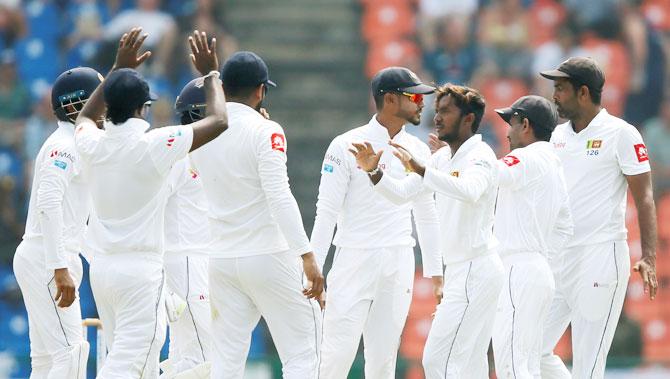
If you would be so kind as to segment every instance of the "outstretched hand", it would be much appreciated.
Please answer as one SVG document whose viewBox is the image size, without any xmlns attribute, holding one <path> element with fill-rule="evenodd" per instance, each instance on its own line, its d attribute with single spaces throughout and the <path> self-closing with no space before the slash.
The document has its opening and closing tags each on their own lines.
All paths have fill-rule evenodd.
<svg viewBox="0 0 670 379">
<path fill-rule="evenodd" d="M 209 45 L 206 32 L 199 32 L 198 30 L 194 30 L 193 35 L 188 38 L 191 51 L 190 58 L 195 67 L 203 76 L 206 75 L 212 71 L 217 71 L 219 68 L 216 45 L 216 38 L 212 38 Z"/>
<path fill-rule="evenodd" d="M 376 152 L 374 150 L 369 142 L 362 143 L 352 143 L 353 149 L 348 149 L 355 157 L 358 167 L 367 172 L 371 172 L 377 168 L 382 154 L 383 154 L 383 149 Z"/>
<path fill-rule="evenodd" d="M 147 51 L 138 56 L 138 53 L 148 35 L 147 33 L 140 35 L 142 29 L 141 27 L 137 27 L 131 29 L 128 33 L 124 33 L 120 39 L 115 61 L 114 66 L 115 69 L 124 68 L 131 68 L 133 69 L 139 66 L 151 56 L 151 51 Z"/>
<path fill-rule="evenodd" d="M 449 145 L 445 142 L 440 140 L 437 134 L 431 133 L 429 134 L 428 145 L 430 149 L 432 155 L 433 154 L 442 148 L 447 146 Z"/>
</svg>

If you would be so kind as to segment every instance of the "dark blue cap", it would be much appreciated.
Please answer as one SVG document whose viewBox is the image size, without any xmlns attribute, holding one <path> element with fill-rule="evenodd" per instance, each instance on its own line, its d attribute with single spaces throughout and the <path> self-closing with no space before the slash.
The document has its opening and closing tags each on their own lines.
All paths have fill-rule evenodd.
<svg viewBox="0 0 670 379">
<path fill-rule="evenodd" d="M 157 100 L 157 96 L 150 91 L 148 83 L 136 70 L 128 68 L 124 68 L 113 71 L 106 79 L 103 84 L 103 92 L 106 104 L 109 108 L 126 109 L 136 109 L 148 101 L 152 101 Z"/>
<path fill-rule="evenodd" d="M 435 87 L 424 84 L 414 72 L 404 67 L 388 67 L 376 73 L 371 82 L 371 87 L 373 95 L 377 95 L 390 92 L 404 92 L 414 94 L 430 94 L 435 91 Z"/>
<path fill-rule="evenodd" d="M 248 51 L 242 51 L 232 54 L 224 64 L 221 73 L 221 78 L 225 85 L 233 87 L 254 87 L 263 84 L 276 87 L 276 84 L 270 80 L 267 66 L 263 60 L 255 53 Z"/>
</svg>

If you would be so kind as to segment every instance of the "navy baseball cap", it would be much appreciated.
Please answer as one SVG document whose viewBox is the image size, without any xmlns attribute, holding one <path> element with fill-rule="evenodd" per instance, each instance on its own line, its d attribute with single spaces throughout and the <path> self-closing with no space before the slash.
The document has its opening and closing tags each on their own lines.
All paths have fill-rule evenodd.
<svg viewBox="0 0 670 379">
<path fill-rule="evenodd" d="M 576 80 L 579 83 L 595 90 L 602 90 L 605 82 L 605 76 L 602 70 L 596 61 L 591 58 L 583 57 L 571 57 L 565 61 L 555 70 L 542 71 L 540 75 L 548 79 L 555 80 L 561 78 L 568 78 Z"/>
<path fill-rule="evenodd" d="M 556 111 L 550 101 L 543 97 L 534 95 L 521 97 L 509 107 L 494 110 L 505 122 L 509 123 L 512 116 L 516 114 L 522 117 L 528 118 L 532 123 L 534 127 L 553 131 L 558 123 L 558 116 Z"/>
<path fill-rule="evenodd" d="M 150 91 L 148 83 L 136 70 L 128 68 L 123 68 L 114 71 L 103 81 L 103 93 L 107 106 L 112 108 L 129 109 L 135 109 L 149 101 L 154 101 L 158 99 L 156 95 Z"/>
<path fill-rule="evenodd" d="M 276 87 L 275 83 L 269 79 L 269 74 L 267 64 L 256 54 L 249 51 L 242 51 L 232 54 L 224 64 L 221 73 L 221 79 L 227 85 L 234 87 L 254 87 L 264 83 L 269 86 Z"/>
<path fill-rule="evenodd" d="M 429 94 L 435 92 L 435 87 L 422 83 L 418 76 L 415 73 L 408 69 L 403 67 L 388 67 L 378 72 L 373 78 L 371 82 L 371 87 L 373 95 L 378 95 L 385 92 L 404 92 L 414 94 Z"/>
</svg>

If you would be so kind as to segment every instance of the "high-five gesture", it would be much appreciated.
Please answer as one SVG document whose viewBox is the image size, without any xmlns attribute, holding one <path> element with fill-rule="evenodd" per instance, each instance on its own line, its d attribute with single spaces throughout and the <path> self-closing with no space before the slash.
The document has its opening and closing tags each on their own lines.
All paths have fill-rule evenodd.
<svg viewBox="0 0 670 379">
<path fill-rule="evenodd" d="M 364 142 L 363 144 L 359 143 L 351 143 L 355 149 L 348 149 L 355 157 L 358 165 L 363 171 L 370 172 L 377 168 L 382 154 L 383 154 L 383 150 L 380 150 L 376 153 L 369 142 Z"/>
<path fill-rule="evenodd" d="M 406 148 L 389 140 L 389 144 L 396 149 L 393 153 L 402 163 L 406 170 L 417 173 L 423 177 L 425 171 L 425 167 L 420 164 Z"/>
<path fill-rule="evenodd" d="M 193 35 L 188 38 L 191 50 L 190 58 L 196 68 L 203 76 L 206 75 L 212 71 L 217 71 L 219 67 L 218 59 L 216 51 L 216 38 L 212 38 L 211 43 L 208 45 L 206 32 L 199 32 L 198 30 L 194 30 Z"/>
<path fill-rule="evenodd" d="M 151 51 L 147 51 L 138 56 L 139 51 L 148 34 L 141 34 L 142 28 L 140 27 L 131 29 L 128 33 L 124 33 L 120 39 L 113 70 L 114 69 L 127 68 L 135 68 L 142 64 L 147 59 L 151 56 Z"/>
</svg>

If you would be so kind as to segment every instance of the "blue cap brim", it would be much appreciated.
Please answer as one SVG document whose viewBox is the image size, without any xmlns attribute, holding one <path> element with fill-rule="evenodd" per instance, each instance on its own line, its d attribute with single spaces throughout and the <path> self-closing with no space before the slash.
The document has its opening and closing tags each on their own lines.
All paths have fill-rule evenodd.
<svg viewBox="0 0 670 379">
<path fill-rule="evenodd" d="M 268 79 L 265 83 L 266 84 L 273 87 L 277 87 L 276 83 L 275 83 L 272 81 Z"/>
</svg>

